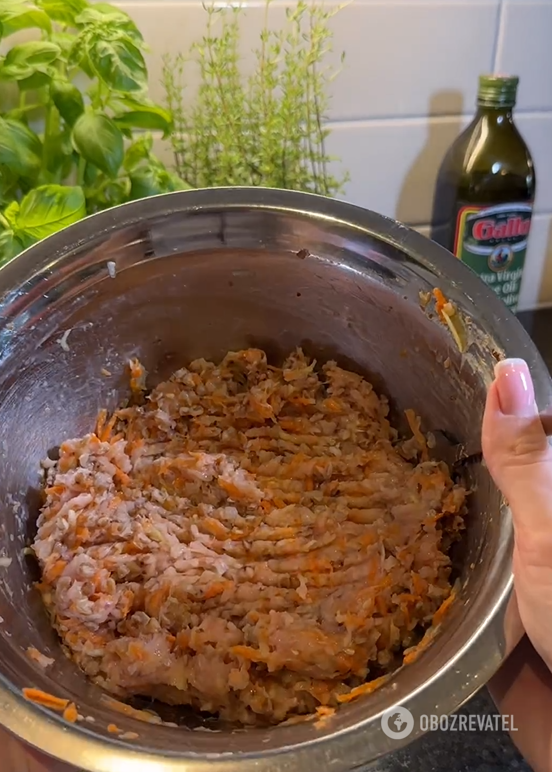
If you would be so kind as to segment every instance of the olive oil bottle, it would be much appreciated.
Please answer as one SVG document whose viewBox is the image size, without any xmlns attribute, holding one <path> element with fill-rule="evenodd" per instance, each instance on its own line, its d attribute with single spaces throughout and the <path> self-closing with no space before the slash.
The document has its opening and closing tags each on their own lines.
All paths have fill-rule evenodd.
<svg viewBox="0 0 552 772">
<path fill-rule="evenodd" d="M 526 144 L 515 126 L 512 112 L 515 105 L 518 82 L 517 77 L 483 75 L 479 80 L 476 115 L 469 125 L 454 142 L 444 159 L 438 175 L 432 215 L 432 238 L 448 249 L 477 273 L 514 312 L 517 306 L 528 241 L 535 190 L 535 175 L 532 158 Z"/>
</svg>

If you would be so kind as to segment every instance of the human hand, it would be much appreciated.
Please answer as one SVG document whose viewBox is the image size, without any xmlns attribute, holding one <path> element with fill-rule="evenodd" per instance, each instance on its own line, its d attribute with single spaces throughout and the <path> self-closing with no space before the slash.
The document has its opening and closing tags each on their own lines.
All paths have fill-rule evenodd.
<svg viewBox="0 0 552 772">
<path fill-rule="evenodd" d="M 507 360 L 497 364 L 494 383 L 489 388 L 483 426 L 483 452 L 490 473 L 511 507 L 515 535 L 514 558 L 514 593 L 505 618 L 505 635 L 518 641 L 522 626 L 527 634 L 488 686 L 501 714 L 511 716 L 517 731 L 512 732 L 512 738 L 535 772 L 552 772 L 552 453 L 535 402 L 532 380 L 526 363 L 520 360 Z"/>
<path fill-rule="evenodd" d="M 515 593 L 522 624 L 534 647 L 548 667 L 552 671 L 552 451 L 538 413 L 531 376 L 526 363 L 522 360 L 506 360 L 496 364 L 495 379 L 488 392 L 482 435 L 483 453 L 490 473 L 510 505 L 514 526 L 515 540 L 513 564 Z"/>
</svg>

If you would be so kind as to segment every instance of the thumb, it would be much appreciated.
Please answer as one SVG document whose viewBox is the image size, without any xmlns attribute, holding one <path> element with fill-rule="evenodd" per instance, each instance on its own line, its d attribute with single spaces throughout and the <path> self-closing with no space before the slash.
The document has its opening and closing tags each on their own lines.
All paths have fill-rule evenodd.
<svg viewBox="0 0 552 772">
<path fill-rule="evenodd" d="M 515 532 L 514 563 L 515 586 L 520 613 L 525 628 L 533 643 L 548 664 L 552 664 L 552 452 L 539 415 L 529 368 L 523 360 L 513 359 L 500 362 L 495 367 L 495 379 L 488 392 L 482 432 L 483 454 L 492 477 L 510 505 Z"/>
<path fill-rule="evenodd" d="M 552 453 L 538 413 L 532 380 L 528 366 L 523 360 L 509 359 L 497 363 L 495 370 L 495 379 L 488 392 L 483 424 L 482 445 L 486 463 L 493 478 L 512 508 L 514 526 L 521 536 L 528 532 L 552 530 Z"/>
</svg>

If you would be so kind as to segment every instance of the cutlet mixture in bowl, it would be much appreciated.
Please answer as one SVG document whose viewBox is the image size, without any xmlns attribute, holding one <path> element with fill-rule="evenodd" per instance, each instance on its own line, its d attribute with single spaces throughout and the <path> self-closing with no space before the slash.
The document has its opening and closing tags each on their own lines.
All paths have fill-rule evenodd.
<svg viewBox="0 0 552 772">
<path fill-rule="evenodd" d="M 62 443 L 58 462 L 46 462 L 48 485 L 33 547 L 42 571 L 41 593 L 68 653 L 95 682 L 117 696 L 147 695 L 172 704 L 186 704 L 237 723 L 275 722 L 334 707 L 376 687 L 409 653 L 451 598 L 449 546 L 463 524 L 465 489 L 453 483 L 445 464 L 430 460 L 418 429 L 414 440 L 401 442 L 388 420 L 388 405 L 363 378 L 330 362 L 320 367 L 297 350 L 279 367 L 270 366 L 263 351 L 251 349 L 228 354 L 219 365 L 200 359 L 181 369 L 142 400 L 144 374 L 138 361 L 130 364 L 136 403 L 108 415 L 101 413 L 95 432 Z"/>
<path fill-rule="evenodd" d="M 492 676 L 517 638 L 508 621 L 513 535 L 510 514 L 482 463 L 448 470 L 429 438 L 442 436 L 477 450 L 486 391 L 497 357 L 521 356 L 529 361 L 541 407 L 552 402 L 549 374 L 526 334 L 492 291 L 444 249 L 385 217 L 317 196 L 256 188 L 188 191 L 131 203 L 84 220 L 45 240 L 0 269 L 0 724 L 35 749 L 43 768 L 85 772 L 304 772 L 350 772 L 420 736 L 420 716 L 451 714 Z M 382 715 L 400 705 L 413 712 L 414 730 L 402 740 L 390 739 L 382 730 Z"/>
</svg>

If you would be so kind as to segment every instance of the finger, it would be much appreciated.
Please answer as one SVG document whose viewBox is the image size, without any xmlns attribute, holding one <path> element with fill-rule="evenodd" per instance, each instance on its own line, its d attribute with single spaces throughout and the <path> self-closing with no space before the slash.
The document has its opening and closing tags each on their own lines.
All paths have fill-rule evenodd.
<svg viewBox="0 0 552 772">
<path fill-rule="evenodd" d="M 491 475 L 511 506 L 515 525 L 522 537 L 528 532 L 552 531 L 552 453 L 536 406 L 532 381 L 528 367 L 522 360 L 506 360 L 497 364 L 495 371 L 496 377 L 489 390 L 483 424 L 482 442 L 485 459 Z"/>
<path fill-rule="evenodd" d="M 489 388 L 483 425 L 483 451 L 490 473 L 510 505 L 515 533 L 514 566 L 515 583 L 520 613 L 525 628 L 542 657 L 552 665 L 552 452 L 538 413 L 530 373 L 526 363 L 520 360 L 507 360 L 497 365 L 494 384 Z"/>
</svg>

